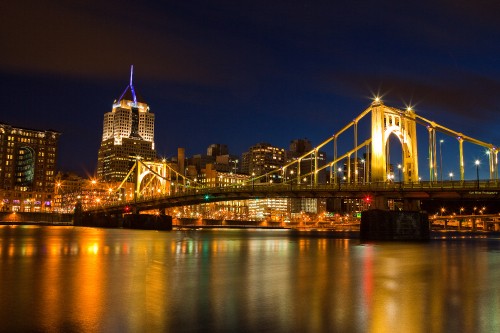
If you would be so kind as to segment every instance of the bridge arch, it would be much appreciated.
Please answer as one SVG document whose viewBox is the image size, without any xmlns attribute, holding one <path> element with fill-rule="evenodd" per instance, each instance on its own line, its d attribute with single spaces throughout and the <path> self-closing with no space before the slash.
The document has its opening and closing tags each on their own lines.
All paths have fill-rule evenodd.
<svg viewBox="0 0 500 333">
<path fill-rule="evenodd" d="M 146 162 L 142 161 L 139 163 L 137 163 L 137 171 L 136 192 L 138 197 L 142 196 L 144 189 L 149 188 L 147 189 L 155 188 L 156 190 L 160 189 L 159 194 L 166 194 L 168 186 L 167 177 L 167 169 L 165 163 L 153 162 Z M 151 186 L 154 182 L 156 186 Z"/>
</svg>

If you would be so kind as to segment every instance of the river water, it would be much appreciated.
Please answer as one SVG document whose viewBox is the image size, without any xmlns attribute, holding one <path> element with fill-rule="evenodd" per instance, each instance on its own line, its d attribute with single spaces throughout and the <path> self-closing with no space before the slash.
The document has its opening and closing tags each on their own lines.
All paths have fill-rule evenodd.
<svg viewBox="0 0 500 333">
<path fill-rule="evenodd" d="M 425 243 L 381 243 L 363 244 L 357 239 L 326 237 L 297 236 L 286 230 L 232 230 L 150 231 L 72 227 L 0 226 L 0 331 L 7 332 L 500 332 L 500 237 L 435 239 Z"/>
</svg>

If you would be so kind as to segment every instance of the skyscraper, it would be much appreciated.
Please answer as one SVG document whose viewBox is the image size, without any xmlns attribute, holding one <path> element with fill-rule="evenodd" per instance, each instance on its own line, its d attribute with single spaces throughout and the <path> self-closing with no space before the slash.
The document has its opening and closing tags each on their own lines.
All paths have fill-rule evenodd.
<svg viewBox="0 0 500 333">
<path fill-rule="evenodd" d="M 136 91 L 133 85 L 133 67 L 132 65 L 129 84 L 119 98 L 113 102 L 112 110 L 104 114 L 102 142 L 99 150 L 98 157 L 97 176 L 100 181 L 111 182 L 118 182 L 123 180 L 127 175 L 137 156 L 147 160 L 153 160 L 157 157 L 154 145 L 154 115 L 150 110 L 149 106 Z"/>
</svg>

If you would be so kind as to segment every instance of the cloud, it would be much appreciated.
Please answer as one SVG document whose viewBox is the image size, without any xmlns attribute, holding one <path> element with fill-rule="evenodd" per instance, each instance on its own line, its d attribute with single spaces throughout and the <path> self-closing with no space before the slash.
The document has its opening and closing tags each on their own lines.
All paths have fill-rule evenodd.
<svg viewBox="0 0 500 333">
<path fill-rule="evenodd" d="M 0 41 L 7 46 L 0 55 L 0 70 L 21 73 L 55 74 L 106 79 L 113 78 L 123 78 L 124 69 L 134 63 L 141 71 L 141 75 L 150 79 L 214 86 L 237 82 L 236 78 L 250 75 L 240 63 L 257 61 L 258 54 L 251 51 L 246 45 L 233 41 L 232 46 L 217 35 L 217 29 L 203 26 L 181 16 L 168 6 L 157 8 L 128 2 L 108 1 L 104 2 L 90 1 L 73 2 L 61 1 L 53 1 L 50 5 L 35 1 L 14 1 L 5 6 L 5 14 L 0 23 Z"/>
<path fill-rule="evenodd" d="M 329 83 L 331 91 L 343 92 L 349 95 L 369 95 L 369 92 L 384 94 L 386 99 L 403 107 L 404 103 L 413 105 L 417 104 L 426 109 L 436 110 L 442 114 L 442 119 L 446 116 L 457 116 L 464 119 L 476 122 L 485 122 L 497 117 L 500 110 L 500 99 L 497 94 L 500 89 L 500 80 L 473 72 L 457 71 L 445 71 L 439 72 L 431 71 L 417 75 L 413 73 L 398 73 L 387 71 L 387 74 L 342 72 L 330 73 L 329 77 L 333 78 Z"/>
</svg>

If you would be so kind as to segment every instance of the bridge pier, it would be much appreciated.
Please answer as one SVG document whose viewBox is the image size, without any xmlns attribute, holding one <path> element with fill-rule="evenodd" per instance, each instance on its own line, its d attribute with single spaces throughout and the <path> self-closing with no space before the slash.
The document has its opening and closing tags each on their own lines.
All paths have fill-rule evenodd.
<svg viewBox="0 0 500 333">
<path fill-rule="evenodd" d="M 403 199 L 403 210 L 406 211 L 420 211 L 420 200 L 414 199 Z"/>
<path fill-rule="evenodd" d="M 375 209 L 362 212 L 360 230 L 360 239 L 363 241 L 369 241 L 378 240 L 391 241 L 416 240 L 421 241 L 430 239 L 430 226 L 427 214 L 416 211 L 391 211 Z"/>
<path fill-rule="evenodd" d="M 388 204 L 388 199 L 384 196 L 375 196 L 373 199 L 372 209 L 383 210 L 387 210 L 389 209 Z"/>
<path fill-rule="evenodd" d="M 405 198 L 403 200 L 403 210 L 389 210 L 388 199 L 385 195 L 374 196 L 372 209 L 363 211 L 361 215 L 360 234 L 360 239 L 365 241 L 376 240 L 426 240 L 430 239 L 430 226 L 427 214 L 420 212 L 420 200 Z"/>
</svg>

